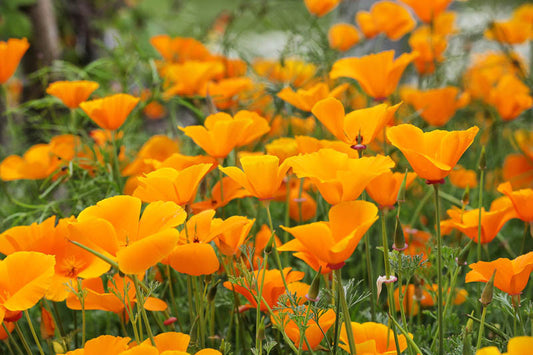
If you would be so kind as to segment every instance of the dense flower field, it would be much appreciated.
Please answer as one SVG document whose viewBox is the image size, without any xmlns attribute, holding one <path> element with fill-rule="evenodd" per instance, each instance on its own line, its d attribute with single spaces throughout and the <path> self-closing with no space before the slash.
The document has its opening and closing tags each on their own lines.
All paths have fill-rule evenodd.
<svg viewBox="0 0 533 355">
<path fill-rule="evenodd" d="M 359 10 L 350 23 L 325 24 L 344 4 L 339 0 L 304 0 L 310 35 L 318 37 L 316 46 L 293 55 L 249 60 L 217 51 L 232 20 L 228 15 L 217 19 L 208 38 L 175 37 L 160 33 L 149 40 L 155 55 L 136 54 L 131 64 L 120 47 L 83 68 L 58 64 L 35 73 L 47 94 L 39 99 L 19 100 L 25 78 L 15 72 L 30 45 L 26 38 L 11 38 L 0 42 L 0 80 L 4 144 L 0 172 L 2 191 L 0 237 L 0 354 L 319 354 L 530 354 L 533 346 L 533 284 L 529 282 L 533 267 L 533 99 L 531 95 L 533 52 L 533 4 L 516 7 L 507 19 L 489 23 L 481 33 L 465 33 L 456 22 L 462 4 L 446 0 L 376 1 L 368 11 Z M 39 128 L 38 138 L 23 139 L 25 120 Z M 465 52 L 461 58 L 449 57 L 449 43 L 461 43 Z M 469 52 L 479 42 L 491 49 Z M 516 52 L 529 46 L 529 59 Z"/>
</svg>

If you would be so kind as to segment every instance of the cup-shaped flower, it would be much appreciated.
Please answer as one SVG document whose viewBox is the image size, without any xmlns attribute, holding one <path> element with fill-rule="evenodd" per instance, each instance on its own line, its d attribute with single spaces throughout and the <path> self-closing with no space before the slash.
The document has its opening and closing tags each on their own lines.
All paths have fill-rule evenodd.
<svg viewBox="0 0 533 355">
<path fill-rule="evenodd" d="M 237 222 L 233 228 L 228 228 L 223 232 L 215 239 L 215 243 L 221 253 L 227 256 L 238 255 L 240 251 L 241 246 L 245 243 L 249 236 L 250 231 L 256 219 L 249 219 L 245 217 L 241 216 L 234 216 L 230 217 Z"/>
<path fill-rule="evenodd" d="M 274 198 L 282 183 L 289 168 L 286 160 L 280 166 L 278 157 L 270 155 L 262 155 L 258 156 L 243 156 L 240 160 L 243 171 L 236 167 L 219 167 L 220 170 L 242 186 L 252 195 L 262 200 L 268 200 Z"/>
<path fill-rule="evenodd" d="M 434 296 L 438 289 L 438 284 L 420 286 L 416 286 L 413 284 L 409 284 L 407 290 L 405 284 L 401 288 L 403 296 L 403 305 L 406 313 L 413 316 L 418 314 L 420 306 L 425 307 L 433 307 L 436 303 Z M 452 301 L 454 305 L 459 305 L 465 302 L 468 296 L 467 290 L 455 288 L 454 293 L 454 298 Z M 397 311 L 400 311 L 400 300 L 399 298 L 400 288 L 396 288 L 394 291 L 394 300 Z M 420 287 L 420 291 L 416 291 L 416 287 Z M 416 296 L 418 292 L 421 296 Z M 446 293 L 450 292 L 449 288 Z"/>
<path fill-rule="evenodd" d="M 475 126 L 463 131 L 454 131 L 434 130 L 430 132 L 425 132 L 413 125 L 409 124 L 402 124 L 387 129 L 387 137 L 391 143 L 399 149 L 404 155 L 417 175 L 431 182 L 439 182 L 447 176 L 456 164 L 466 150 L 473 142 L 479 128 Z"/>
<path fill-rule="evenodd" d="M 469 169 L 464 168 L 460 165 L 456 165 L 455 169 L 450 172 L 449 177 L 450 183 L 454 186 L 462 189 L 466 189 L 467 187 L 471 188 L 475 188 L 478 184 L 476 171 Z"/>
<path fill-rule="evenodd" d="M 428 23 L 432 22 L 438 15 L 445 11 L 447 7 L 451 2 L 453 0 L 400 0 L 404 3 L 410 6 L 422 22 Z"/>
<path fill-rule="evenodd" d="M 314 185 L 315 184 L 326 201 L 331 204 L 337 204 L 344 201 L 352 201 L 358 198 L 370 181 L 394 167 L 394 162 L 388 157 L 380 155 L 373 157 L 353 158 L 349 158 L 348 155 L 331 149 L 322 149 L 317 152 L 289 158 L 285 161 L 293 168 L 293 172 L 300 178 L 308 177 Z"/>
<path fill-rule="evenodd" d="M 148 173 L 154 170 L 154 161 L 160 162 L 164 161 L 175 153 L 179 153 L 180 149 L 178 143 L 174 140 L 164 135 L 154 135 L 140 148 L 135 159 L 122 170 L 122 175 L 124 176 L 139 175 L 144 173 Z"/>
<path fill-rule="evenodd" d="M 498 191 L 506 195 L 511 201 L 514 207 L 518 217 L 522 220 L 526 222 L 533 222 L 533 189 L 529 188 L 517 190 L 513 190 L 512 184 L 508 182 L 504 182 L 497 187 Z"/>
<path fill-rule="evenodd" d="M 506 222 L 513 218 L 516 218 L 516 213 L 510 200 L 506 197 L 502 197 L 492 202 L 490 210 L 481 209 L 481 243 L 483 244 L 491 242 L 494 239 Z M 450 233 L 452 229 L 458 230 L 465 234 L 469 238 L 478 244 L 479 209 L 464 211 L 458 208 L 454 208 L 447 211 L 450 219 L 441 221 L 442 234 L 445 235 Z"/>
<path fill-rule="evenodd" d="M 509 121 L 518 117 L 522 112 L 531 108 L 533 104 L 533 97 L 531 96 L 529 87 L 514 75 L 509 74 L 502 77 L 498 82 L 496 86 L 490 89 L 489 93 L 488 102 L 496 108 L 501 118 L 505 121 Z"/>
<path fill-rule="evenodd" d="M 4 84 L 14 73 L 16 70 L 22 57 L 29 47 L 29 44 L 26 38 L 20 39 L 12 38 L 5 41 L 0 41 L 0 84 Z"/>
<path fill-rule="evenodd" d="M 68 352 L 64 354 L 57 354 L 60 355 L 74 355 L 72 354 L 81 355 L 106 354 L 120 354 L 124 352 L 129 349 L 129 345 L 131 338 L 127 337 L 123 337 L 107 335 L 101 335 L 101 336 L 88 340 L 85 344 L 83 348 Z"/>
<path fill-rule="evenodd" d="M 139 185 L 132 194 L 145 202 L 162 201 L 172 201 L 180 205 L 185 205 L 190 203 L 195 198 L 197 189 L 200 182 L 212 166 L 211 162 L 193 165 L 180 171 L 172 168 L 161 168 L 150 173 L 143 177 L 139 177 L 138 181 Z"/>
<path fill-rule="evenodd" d="M 5 181 L 9 181 L 22 179 L 35 180 L 43 179 L 49 176 L 59 168 L 60 160 L 52 152 L 49 144 L 36 144 L 31 147 L 25 152 L 23 156 L 11 155 L 5 158 L 0 164 L 0 178 Z"/>
<path fill-rule="evenodd" d="M 530 353 L 533 346 L 533 336 L 515 336 L 508 341 L 507 348 L 507 352 L 501 353 L 496 346 L 492 346 L 481 348 L 476 352 L 476 355 L 521 355 Z"/>
<path fill-rule="evenodd" d="M 317 16 L 317 17 L 321 17 L 325 15 L 331 11 L 336 7 L 337 7 L 341 0 L 304 0 L 305 5 L 310 13 Z"/>
<path fill-rule="evenodd" d="M 465 282 L 488 282 L 495 270 L 494 286 L 500 290 L 510 295 L 520 295 L 526 286 L 533 268 L 533 251 L 511 260 L 504 258 L 500 258 L 490 262 L 480 261 L 469 266 L 472 270 L 466 274 Z"/>
<path fill-rule="evenodd" d="M 289 228 L 281 226 L 283 229 L 293 235 L 296 239 L 308 252 L 316 257 L 320 261 L 326 263 L 329 267 L 333 269 L 341 267 L 344 263 L 353 253 L 361 239 L 369 228 L 378 218 L 377 214 L 378 210 L 375 205 L 366 201 L 359 200 L 340 203 L 332 207 L 329 212 L 329 222 L 323 221 Z M 291 241 L 278 249 L 282 250 L 291 250 L 290 245 Z"/>
<path fill-rule="evenodd" d="M 328 86 L 326 83 L 320 82 L 306 89 L 299 89 L 295 92 L 289 85 L 282 90 L 276 95 L 281 99 L 289 103 L 295 107 L 303 111 L 310 112 L 316 103 L 328 97 L 338 97 L 348 88 L 348 84 L 341 84 L 330 91 Z"/>
<path fill-rule="evenodd" d="M 50 84 L 46 90 L 47 93 L 60 99 L 64 105 L 71 109 L 77 108 L 82 102 L 86 101 L 89 97 L 99 86 L 97 82 L 81 80 L 83 81 L 58 81 Z"/>
<path fill-rule="evenodd" d="M 359 11 L 356 16 L 357 22 L 366 38 L 371 38 L 375 36 L 379 33 L 384 33 L 390 40 L 398 40 L 406 34 L 413 30 L 416 25 L 416 22 L 404 6 L 391 1 L 381 1 L 374 3 L 369 12 L 365 11 Z"/>
<path fill-rule="evenodd" d="M 120 195 L 105 199 L 83 210 L 78 217 L 78 222 L 70 225 L 71 239 L 85 246 L 95 250 L 117 261 L 120 271 L 126 274 L 138 274 L 143 272 L 160 261 L 169 254 L 178 241 L 179 233 L 174 227 L 183 223 L 186 217 L 185 211 L 175 203 L 159 201 L 149 204 L 144 210 L 141 217 L 141 199 L 130 196 Z"/>
<path fill-rule="evenodd" d="M 180 127 L 181 130 L 212 157 L 217 158 L 224 158 L 236 147 L 245 145 L 252 142 L 270 130 L 268 121 L 254 112 L 242 110 L 233 117 L 226 113 L 221 112 L 208 116 L 203 125 Z"/>
<path fill-rule="evenodd" d="M 418 53 L 404 53 L 394 61 L 394 51 L 390 50 L 357 58 L 358 57 L 344 58 L 336 61 L 334 64 L 330 73 L 330 78 L 334 79 L 342 77 L 347 77 L 357 80 L 365 92 L 370 96 L 378 100 L 385 99 L 394 92 L 403 73 L 408 64 L 417 57 Z"/>
<path fill-rule="evenodd" d="M 6 312 L 11 311 L 17 312 L 26 310 L 32 307 L 44 296 L 51 284 L 54 273 L 55 256 L 34 252 L 19 251 L 7 256 L 6 258 L 0 261 L 0 293 L 2 296 L 0 299 L 0 321 L 4 320 Z"/>
<path fill-rule="evenodd" d="M 398 194 L 404 180 L 405 178 L 405 190 L 409 187 L 416 177 L 416 173 L 402 173 L 387 171 L 372 180 L 366 187 L 366 191 L 375 202 L 381 207 L 393 207 L 397 201 Z"/>
<path fill-rule="evenodd" d="M 350 145 L 361 144 L 369 144 L 383 129 L 392 119 L 400 104 L 393 106 L 389 106 L 386 104 L 381 104 L 368 108 L 361 109 L 345 114 L 344 107 L 340 101 L 334 98 L 327 98 L 320 101 L 313 107 L 312 112 L 326 127 L 336 138 Z"/>
<path fill-rule="evenodd" d="M 159 53 L 165 61 L 169 62 L 180 63 L 192 60 L 204 60 L 209 59 L 211 55 L 207 48 L 199 41 L 193 38 L 177 37 L 172 38 L 168 35 L 165 34 L 161 35 L 157 35 L 150 38 L 150 43 Z"/>
<path fill-rule="evenodd" d="M 429 26 L 421 26 L 412 32 L 408 42 L 412 50 L 418 52 L 418 57 L 414 59 L 414 64 L 417 70 L 421 74 L 430 74 L 434 72 L 436 68 L 436 64 L 444 61 L 445 59 L 443 54 L 448 45 L 446 37 L 434 31 L 433 32 Z"/>
<path fill-rule="evenodd" d="M 83 102 L 78 106 L 100 127 L 109 130 L 116 130 L 120 128 L 126 120 L 128 116 L 137 104 L 140 99 L 128 94 L 115 94 L 104 98 Z"/>
<path fill-rule="evenodd" d="M 484 32 L 485 38 L 502 43 L 511 44 L 521 44 L 531 39 L 532 27 L 532 23 L 529 23 L 513 18 L 507 21 L 496 21 L 489 24 L 489 28 Z"/>
<path fill-rule="evenodd" d="M 331 26 L 328 32 L 328 41 L 331 48 L 338 50 L 343 52 L 349 49 L 359 42 L 359 33 L 356 28 L 356 27 L 350 24 L 342 23 Z"/>
<path fill-rule="evenodd" d="M 366 354 L 389 355 L 396 354 L 396 347 L 392 330 L 387 326 L 383 324 L 372 322 L 361 323 L 351 322 L 352 330 L 355 342 L 356 350 L 356 354 Z M 348 339 L 346 331 L 346 327 L 342 326 L 340 334 L 340 346 L 348 352 L 350 351 L 348 343 Z M 404 335 L 398 335 L 398 340 L 400 351 L 403 352 L 407 347 L 407 341 Z"/>
<path fill-rule="evenodd" d="M 234 199 L 236 199 L 250 196 L 250 193 L 245 190 L 239 183 L 228 177 L 224 177 L 222 180 L 222 189 L 221 186 L 221 181 L 217 182 L 213 187 L 211 191 L 211 198 L 206 200 L 193 203 L 191 206 L 193 213 L 195 214 L 208 209 L 216 209 L 224 206 Z"/>
</svg>

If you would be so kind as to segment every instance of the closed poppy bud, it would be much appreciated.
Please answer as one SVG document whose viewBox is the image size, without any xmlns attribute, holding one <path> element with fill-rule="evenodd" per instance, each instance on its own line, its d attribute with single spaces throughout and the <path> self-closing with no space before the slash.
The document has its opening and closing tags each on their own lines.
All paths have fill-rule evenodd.
<svg viewBox="0 0 533 355">
<path fill-rule="evenodd" d="M 265 328 L 264 321 L 263 318 L 259 326 L 259 331 L 257 333 L 257 338 L 261 340 L 264 340 L 265 338 Z"/>
<path fill-rule="evenodd" d="M 48 339 L 53 337 L 55 333 L 55 326 L 54 321 L 50 313 L 45 308 L 41 308 L 41 322 L 40 326 L 41 336 L 44 339 Z"/>
<path fill-rule="evenodd" d="M 15 72 L 22 57 L 29 47 L 29 44 L 26 38 L 20 39 L 12 38 L 5 41 L 0 41 L 0 84 L 5 83 Z"/>
<path fill-rule="evenodd" d="M 398 251 L 402 251 L 406 249 L 407 249 L 408 245 L 405 241 L 405 239 L 404 232 L 398 217 L 397 216 L 396 226 L 395 230 L 394 243 L 392 246 L 393 249 Z"/>
<path fill-rule="evenodd" d="M 328 39 L 330 47 L 337 50 L 342 51 L 346 51 L 359 42 L 359 34 L 355 26 L 348 24 L 342 23 L 333 25 L 328 32 Z"/>
<path fill-rule="evenodd" d="M 423 300 L 425 297 L 423 293 L 422 283 L 420 279 L 420 278 L 415 275 L 413 279 L 413 282 L 415 287 L 414 296 L 415 300 L 419 301 L 419 302 Z"/>
<path fill-rule="evenodd" d="M 408 178 L 407 169 L 406 172 L 404 175 L 404 177 L 400 186 L 400 188 L 397 195 L 397 202 L 402 203 L 400 202 L 405 202 L 406 197 L 406 190 L 408 182 L 407 181 Z M 411 181 L 409 182 L 412 182 L 412 179 L 410 179 Z"/>
<path fill-rule="evenodd" d="M 463 194 L 463 196 L 461 202 L 464 205 L 468 205 L 470 200 L 470 187 L 471 186 L 467 185 Z"/>
<path fill-rule="evenodd" d="M 320 267 L 317 273 L 314 278 L 307 294 L 305 295 L 306 299 L 312 302 L 317 302 L 318 300 L 318 296 L 320 285 L 320 281 L 321 271 L 322 267 Z"/>
<path fill-rule="evenodd" d="M 489 281 L 486 283 L 481 295 L 480 301 L 484 307 L 486 307 L 491 303 L 493 296 L 494 280 L 496 271 L 494 271 Z"/>
<path fill-rule="evenodd" d="M 460 266 L 468 265 L 466 261 L 468 257 L 472 243 L 473 243 L 472 239 L 461 251 L 459 255 L 456 259 L 457 264 Z"/>
<path fill-rule="evenodd" d="M 207 295 L 207 299 L 209 303 L 213 302 L 216 296 L 217 291 L 217 287 L 218 283 L 215 284 L 215 285 L 210 288 L 208 293 Z"/>
<path fill-rule="evenodd" d="M 485 146 L 483 146 L 482 149 L 480 157 L 478 166 L 480 171 L 481 169 L 482 171 L 486 169 L 486 155 Z"/>
</svg>

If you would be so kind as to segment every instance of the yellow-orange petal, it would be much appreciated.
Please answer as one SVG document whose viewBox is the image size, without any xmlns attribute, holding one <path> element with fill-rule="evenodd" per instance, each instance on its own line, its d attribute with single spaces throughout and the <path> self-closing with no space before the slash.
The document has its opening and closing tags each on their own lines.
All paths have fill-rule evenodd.
<svg viewBox="0 0 533 355">
<path fill-rule="evenodd" d="M 79 107 L 99 126 L 104 129 L 113 130 L 120 128 L 127 118 L 130 113 L 137 104 L 140 99 L 128 94 L 116 94 L 104 98 L 82 102 Z"/>
<path fill-rule="evenodd" d="M 195 276 L 212 274 L 218 270 L 220 265 L 219 261 L 213 248 L 210 244 L 198 243 L 191 243 L 189 244 L 179 245 L 173 250 L 168 259 L 172 268 L 181 273 Z"/>
</svg>

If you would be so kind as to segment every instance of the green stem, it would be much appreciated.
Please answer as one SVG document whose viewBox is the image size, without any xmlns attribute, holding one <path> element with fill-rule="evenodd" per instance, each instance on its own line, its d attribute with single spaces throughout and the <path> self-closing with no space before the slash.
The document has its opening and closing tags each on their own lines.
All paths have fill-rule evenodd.
<svg viewBox="0 0 533 355">
<path fill-rule="evenodd" d="M 119 156 L 117 143 L 116 140 L 116 135 L 114 129 L 111 133 L 112 148 L 113 152 L 112 156 L 113 162 L 113 176 L 114 176 L 118 191 L 119 194 L 122 194 L 123 190 L 123 188 L 120 168 L 119 164 L 119 160 L 118 156 Z"/>
<path fill-rule="evenodd" d="M 367 272 L 367 276 L 370 293 L 371 316 L 371 320 L 374 321 L 376 320 L 376 304 L 375 306 L 376 298 L 376 291 L 374 287 L 374 279 L 372 274 L 371 259 L 369 240 L 368 234 L 365 234 L 364 239 L 365 255 Z"/>
<path fill-rule="evenodd" d="M 28 355 L 32 355 L 31 349 L 20 327 L 18 322 L 15 322 L 15 329 Z"/>
<path fill-rule="evenodd" d="M 350 352 L 352 355 L 356 354 L 356 350 L 355 341 L 351 324 L 351 319 L 348 306 L 346 300 L 344 289 L 342 285 L 341 274 L 341 269 L 335 270 L 335 275 L 337 279 L 337 291 L 339 296 L 340 304 L 342 308 L 344 318 L 345 328 L 347 335 L 349 344 Z M 339 317 L 339 314 L 336 315 Z"/>
<path fill-rule="evenodd" d="M 416 224 L 417 219 L 425 205 L 431 196 L 433 191 L 429 190 L 428 190 L 426 194 L 418 204 L 416 208 L 408 225 L 412 228 L 414 228 Z"/>
<path fill-rule="evenodd" d="M 220 188 L 220 201 L 221 205 L 220 207 L 222 218 L 224 218 L 225 217 L 224 212 L 224 206 L 222 205 L 224 200 L 223 180 L 223 175 L 222 170 L 218 169 L 218 173 Z M 219 165 L 222 166 L 223 164 L 223 158 L 221 158 L 219 162 Z"/>
<path fill-rule="evenodd" d="M 23 353 L 22 351 L 13 337 L 6 325 L 5 322 L 2 322 L 2 326 L 8 337 L 7 339 L 7 343 L 8 345 L 10 340 L 11 341 L 16 349 L 18 354 L 22 355 Z"/>
<path fill-rule="evenodd" d="M 118 263 L 114 261 L 108 257 L 99 252 L 92 249 L 76 241 L 70 240 L 68 241 L 71 242 L 71 243 L 89 252 L 103 260 L 108 263 L 113 267 L 119 270 Z"/>
<path fill-rule="evenodd" d="M 479 192 L 478 207 L 479 211 L 478 216 L 478 226 L 477 255 L 478 261 L 482 261 L 481 250 L 482 225 L 482 208 L 483 194 L 484 188 L 483 190 L 484 180 L 484 169 L 481 169 L 480 172 Z"/>
<path fill-rule="evenodd" d="M 403 328 L 398 323 L 394 318 L 390 317 L 389 318 L 393 323 L 400 331 L 412 348 L 414 348 L 416 353 L 419 354 L 424 354 L 424 352 L 422 352 L 418 346 L 411 337 L 407 331 Z"/>
<path fill-rule="evenodd" d="M 144 321 L 147 332 L 151 342 L 152 346 L 156 346 L 155 341 L 152 332 L 149 320 L 147 316 L 146 311 L 144 307 L 145 300 L 144 299 L 144 295 L 140 289 L 139 285 L 139 281 L 136 275 L 132 275 L 135 287 L 137 301 L 137 305 L 140 311 L 142 317 Z"/>
<path fill-rule="evenodd" d="M 480 323 L 477 342 L 476 348 L 476 352 L 480 349 L 482 341 L 484 329 L 485 320 L 487 307 L 485 306 L 483 309 Z"/>
<path fill-rule="evenodd" d="M 26 319 L 30 329 L 30 331 L 38 348 L 41 355 L 44 355 L 44 351 L 41 345 L 40 341 L 34 328 L 32 323 L 31 319 L 27 310 L 25 310 L 24 313 Z"/>
<path fill-rule="evenodd" d="M 443 309 L 442 284 L 442 242 L 441 238 L 439 196 L 439 183 L 433 184 L 435 195 L 435 220 L 437 235 L 436 234 L 437 242 L 437 278 L 438 290 L 437 294 L 438 330 L 439 345 L 438 350 L 439 355 L 444 355 L 444 334 L 443 313 Z"/>
</svg>

